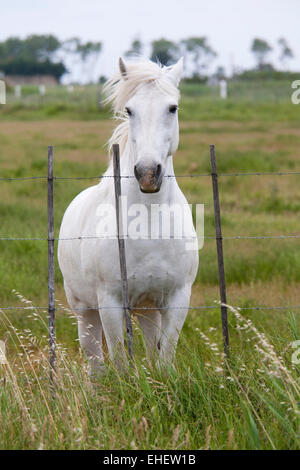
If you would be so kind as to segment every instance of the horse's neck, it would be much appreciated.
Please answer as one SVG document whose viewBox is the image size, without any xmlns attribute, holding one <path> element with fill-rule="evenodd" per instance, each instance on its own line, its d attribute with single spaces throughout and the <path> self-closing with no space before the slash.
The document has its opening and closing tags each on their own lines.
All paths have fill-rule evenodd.
<svg viewBox="0 0 300 470">
<path fill-rule="evenodd" d="M 141 192 L 134 176 L 134 161 L 128 147 L 126 147 L 120 159 L 121 174 L 129 176 L 131 177 L 122 181 L 122 195 L 127 196 L 128 202 L 135 203 L 142 203 L 147 205 L 154 203 L 170 203 L 176 194 L 176 190 L 179 190 L 175 177 L 173 163 L 173 157 L 171 156 L 167 157 L 166 167 L 164 180 L 158 193 L 154 193 L 150 195 Z"/>
</svg>

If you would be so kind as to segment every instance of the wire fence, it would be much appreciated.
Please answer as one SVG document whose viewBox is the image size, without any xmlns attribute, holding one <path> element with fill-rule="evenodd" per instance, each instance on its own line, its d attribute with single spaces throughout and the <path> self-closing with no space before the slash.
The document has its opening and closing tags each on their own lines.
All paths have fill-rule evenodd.
<svg viewBox="0 0 300 470">
<path fill-rule="evenodd" d="M 48 176 L 10 177 L 0 177 L 1 182 L 48 180 L 48 237 L 0 237 L 0 241 L 48 241 L 48 306 L 10 306 L 0 307 L 0 311 L 25 310 L 41 310 L 48 311 L 50 381 L 51 394 L 55 399 L 54 380 L 54 375 L 56 355 L 55 318 L 55 310 L 66 311 L 65 307 L 55 301 L 54 294 L 55 285 L 54 274 L 54 241 L 63 241 L 107 239 L 113 239 L 118 241 L 121 279 L 116 279 L 122 288 L 123 306 L 108 306 L 98 305 L 81 308 L 72 308 L 72 311 L 102 310 L 123 308 L 126 325 L 128 354 L 133 360 L 133 338 L 130 312 L 137 312 L 153 310 L 204 310 L 221 308 L 222 331 L 225 357 L 229 360 L 229 338 L 227 314 L 227 304 L 226 287 L 223 254 L 223 240 L 267 240 L 300 239 L 300 234 L 242 235 L 222 236 L 218 181 L 218 177 L 257 176 L 299 176 L 300 172 L 285 171 L 273 172 L 247 172 L 217 173 L 214 144 L 210 146 L 211 168 L 211 173 L 204 173 L 185 175 L 164 175 L 164 179 L 180 178 L 212 177 L 216 236 L 176 236 L 158 237 L 154 239 L 180 239 L 185 238 L 190 240 L 199 238 L 216 240 L 219 276 L 220 301 L 213 305 L 202 305 L 182 307 L 161 304 L 154 307 L 143 307 L 130 305 L 128 294 L 128 282 L 137 278 L 133 276 L 127 277 L 125 249 L 124 239 L 145 240 L 153 238 L 147 237 L 121 235 L 119 224 L 119 199 L 121 195 L 121 179 L 135 178 L 135 175 L 120 175 L 119 146 L 113 145 L 113 174 L 106 174 L 97 176 L 75 177 L 53 176 L 53 146 L 48 147 Z M 63 180 L 100 180 L 106 178 L 113 178 L 115 191 L 117 236 L 83 236 L 65 238 L 54 236 L 53 182 Z M 238 310 L 282 310 L 286 311 L 300 309 L 300 305 L 273 306 L 267 305 L 258 305 L 256 306 L 234 306 Z"/>
<path fill-rule="evenodd" d="M 197 237 L 207 240 L 271 240 L 300 239 L 300 234 L 280 234 L 271 235 L 264 234 L 251 236 L 247 235 L 217 236 L 202 236 Z M 300 171 L 249 172 L 236 172 L 218 173 L 217 177 L 259 176 L 300 176 Z M 242 310 L 287 310 L 300 309 L 300 305 L 280 306 L 260 305 L 258 306 L 245 307 L 235 306 L 234 308 Z M 115 178 L 115 174 L 107 175 L 103 175 L 79 177 L 75 176 L 53 176 L 53 180 L 57 181 L 72 180 L 99 180 L 107 178 Z M 9 177 L 0 177 L 0 181 L 4 182 L 21 181 L 28 181 L 47 180 L 50 178 L 44 174 L 39 176 Z M 116 236 L 81 236 L 77 237 L 62 238 L 56 237 L 50 239 L 56 241 L 90 240 L 99 239 L 116 239 Z M 0 241 L 49 241 L 49 237 L 19 237 L 8 236 L 4 237 L 0 237 Z M 212 173 L 195 173 L 197 174 L 163 175 L 165 179 L 174 178 L 189 178 L 212 177 Z M 48 306 L 8 306 L 4 307 L 0 307 L 3 310 L 19 310 L 38 309 L 43 310 L 48 309 Z M 219 308 L 219 305 L 200 305 L 187 307 L 190 310 L 195 310 L 214 309 Z M 150 308 L 127 306 L 132 310 L 152 310 Z M 174 306 L 159 306 L 160 310 L 172 308 L 173 309 L 182 308 Z M 116 308 L 112 307 L 95 306 L 90 308 L 91 310 L 109 308 Z M 135 178 L 135 175 L 120 175 L 121 179 Z M 168 239 L 177 239 L 187 238 L 191 241 L 191 237 L 181 237 L 169 236 Z M 145 240 L 150 239 L 149 237 L 138 237 L 137 240 Z M 122 235 L 123 239 L 130 239 L 130 236 Z M 157 310 L 157 306 L 152 308 Z M 82 310 L 80 309 L 72 309 L 75 310 Z"/>
</svg>

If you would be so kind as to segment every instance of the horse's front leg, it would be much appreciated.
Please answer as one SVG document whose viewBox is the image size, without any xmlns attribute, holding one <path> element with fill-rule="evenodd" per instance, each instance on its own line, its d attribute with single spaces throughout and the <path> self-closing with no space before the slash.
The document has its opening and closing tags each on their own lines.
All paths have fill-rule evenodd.
<svg viewBox="0 0 300 470">
<path fill-rule="evenodd" d="M 103 375 L 105 371 L 104 361 L 102 347 L 102 327 L 98 310 L 90 310 L 86 309 L 85 311 L 76 311 L 78 323 L 78 331 L 80 344 L 84 351 L 88 359 L 88 374 L 92 376 L 94 375 L 99 376 Z"/>
<path fill-rule="evenodd" d="M 191 289 L 190 285 L 176 291 L 167 297 L 167 308 L 161 310 L 161 327 L 160 350 L 160 359 L 163 365 L 167 366 L 173 364 L 175 357 L 177 342 L 188 312 L 190 300 Z"/>
<path fill-rule="evenodd" d="M 104 334 L 106 341 L 110 358 L 116 365 L 119 369 L 123 369 L 127 364 L 127 360 L 124 343 L 124 312 L 121 303 L 114 296 L 108 295 L 99 297 L 99 312 Z"/>
<path fill-rule="evenodd" d="M 78 331 L 80 344 L 86 355 L 88 360 L 88 375 L 102 375 L 105 371 L 102 347 L 102 327 L 98 310 L 89 309 L 87 305 L 79 300 L 65 281 L 64 286 L 68 302 L 70 306 L 77 318 L 78 326 Z"/>
</svg>

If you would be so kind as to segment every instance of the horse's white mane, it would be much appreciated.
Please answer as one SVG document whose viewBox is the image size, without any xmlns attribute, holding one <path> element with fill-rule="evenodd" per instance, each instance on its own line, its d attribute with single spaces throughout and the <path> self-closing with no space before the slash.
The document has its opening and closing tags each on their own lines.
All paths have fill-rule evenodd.
<svg viewBox="0 0 300 470">
<path fill-rule="evenodd" d="M 129 127 L 128 117 L 124 110 L 125 104 L 137 91 L 143 85 L 149 83 L 154 84 L 167 94 L 172 95 L 179 99 L 179 91 L 168 77 L 167 73 L 173 67 L 166 67 L 145 59 L 139 59 L 138 61 L 126 63 L 126 79 L 123 78 L 120 71 L 105 83 L 104 88 L 104 92 L 106 96 L 105 103 L 111 103 L 115 119 L 121 120 L 121 123 L 117 126 L 108 142 L 109 154 L 111 154 L 112 145 L 116 143 L 120 144 L 120 153 L 122 154 L 127 142 Z"/>
</svg>

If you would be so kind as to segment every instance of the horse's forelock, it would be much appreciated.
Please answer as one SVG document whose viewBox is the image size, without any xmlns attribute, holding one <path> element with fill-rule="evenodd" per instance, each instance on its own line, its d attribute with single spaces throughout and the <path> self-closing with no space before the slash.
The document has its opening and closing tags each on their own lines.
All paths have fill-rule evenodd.
<svg viewBox="0 0 300 470">
<path fill-rule="evenodd" d="M 174 95 L 178 95 L 178 90 L 168 78 L 167 71 L 169 68 L 153 62 L 149 60 L 140 60 L 136 62 L 126 64 L 126 80 L 121 74 L 120 70 L 110 79 L 106 83 L 104 86 L 104 92 L 106 96 L 105 103 L 111 103 L 114 113 L 117 113 L 123 111 L 125 103 L 132 97 L 140 86 L 150 82 L 154 82 L 167 93 Z"/>
</svg>

